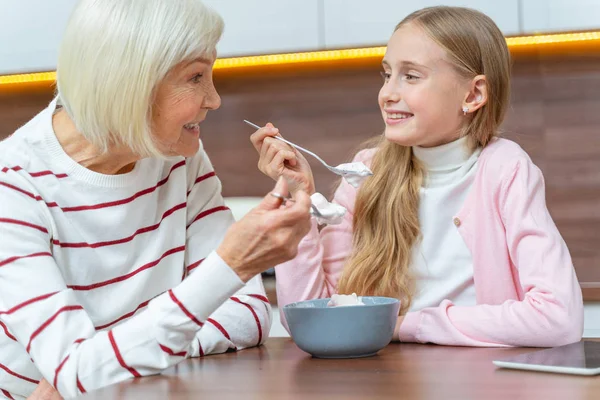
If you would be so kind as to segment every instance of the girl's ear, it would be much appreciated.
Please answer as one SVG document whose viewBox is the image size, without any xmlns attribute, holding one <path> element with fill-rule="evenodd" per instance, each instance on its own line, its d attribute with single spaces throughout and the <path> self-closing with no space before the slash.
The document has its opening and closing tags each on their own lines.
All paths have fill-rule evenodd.
<svg viewBox="0 0 600 400">
<path fill-rule="evenodd" d="M 482 107 L 487 103 L 488 97 L 487 87 L 487 83 L 485 75 L 478 75 L 474 77 L 470 83 L 469 91 L 467 93 L 463 102 L 462 109 L 464 114 L 470 113 L 475 111 Z"/>
</svg>

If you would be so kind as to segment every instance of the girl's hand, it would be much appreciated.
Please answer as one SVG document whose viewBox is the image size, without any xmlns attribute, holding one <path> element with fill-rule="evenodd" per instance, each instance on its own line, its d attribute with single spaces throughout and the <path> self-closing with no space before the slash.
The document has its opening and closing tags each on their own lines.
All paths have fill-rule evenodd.
<svg viewBox="0 0 600 400">
<path fill-rule="evenodd" d="M 292 195 L 299 191 L 303 191 L 310 196 L 315 192 L 314 180 L 310 166 L 304 156 L 294 148 L 274 137 L 279 135 L 279 130 L 269 123 L 266 126 L 256 131 L 251 137 L 251 141 L 260 156 L 258 164 L 258 167 L 261 172 L 276 181 L 280 176 L 284 177 L 288 185 L 289 190 Z"/>
</svg>

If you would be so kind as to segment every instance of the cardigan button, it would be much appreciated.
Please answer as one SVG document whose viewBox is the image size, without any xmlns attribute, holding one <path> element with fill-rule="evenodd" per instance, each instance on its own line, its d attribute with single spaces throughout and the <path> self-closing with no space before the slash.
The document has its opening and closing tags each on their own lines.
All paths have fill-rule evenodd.
<svg viewBox="0 0 600 400">
<path fill-rule="evenodd" d="M 456 227 L 460 227 L 461 225 L 461 220 L 457 217 L 456 216 L 453 220 L 454 224 Z"/>
</svg>

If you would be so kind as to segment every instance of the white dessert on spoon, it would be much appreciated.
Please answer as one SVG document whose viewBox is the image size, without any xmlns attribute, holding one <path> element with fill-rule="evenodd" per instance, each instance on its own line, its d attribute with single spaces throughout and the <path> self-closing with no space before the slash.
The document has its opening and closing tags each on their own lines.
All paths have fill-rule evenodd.
<svg viewBox="0 0 600 400">
<path fill-rule="evenodd" d="M 312 156 L 322 163 L 326 168 L 335 173 L 342 176 L 350 184 L 357 189 L 365 178 L 373 174 L 371 170 L 366 165 L 361 162 L 356 162 L 340 164 L 336 167 L 333 167 L 328 164 L 316 154 L 294 143 L 287 140 L 280 136 L 274 136 L 274 138 L 282 141 L 295 148 Z M 261 129 L 261 127 L 247 120 L 243 121 L 256 129 Z"/>
<path fill-rule="evenodd" d="M 354 162 L 350 163 L 339 164 L 336 168 L 342 171 L 349 171 L 343 177 L 349 184 L 356 188 L 358 188 L 367 177 L 373 175 L 372 171 L 362 162 Z"/>
<path fill-rule="evenodd" d="M 325 224 L 334 225 L 340 224 L 342 222 L 343 218 L 347 211 L 346 208 L 338 204 L 328 202 L 326 198 L 320 193 L 316 192 L 311 197 L 311 203 L 320 211 L 321 217 L 315 216 L 317 223 L 321 225 Z"/>
<path fill-rule="evenodd" d="M 311 195 L 311 209 L 310 214 L 317 219 L 317 223 L 321 225 L 325 224 L 329 224 L 333 225 L 341 223 L 346 212 L 346 208 L 340 205 L 328 202 L 324 196 L 317 192 Z M 271 196 L 281 199 L 283 201 L 282 205 L 284 205 L 288 202 L 296 202 L 293 198 L 281 194 L 276 192 L 270 192 Z"/>
</svg>

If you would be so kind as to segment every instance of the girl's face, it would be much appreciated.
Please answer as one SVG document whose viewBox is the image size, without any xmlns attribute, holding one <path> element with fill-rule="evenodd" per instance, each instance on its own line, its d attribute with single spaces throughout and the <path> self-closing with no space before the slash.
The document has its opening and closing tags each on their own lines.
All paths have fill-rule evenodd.
<svg viewBox="0 0 600 400">
<path fill-rule="evenodd" d="M 462 110 L 472 95 L 473 81 L 460 76 L 447 59 L 445 50 L 436 43 L 417 25 L 410 23 L 398 29 L 390 39 L 385 56 L 382 62 L 383 68 L 384 83 L 379 93 L 378 99 L 385 125 L 385 135 L 388 140 L 404 146 L 413 146 L 432 147 L 448 143 L 459 138 L 462 126 L 468 121 Z"/>
</svg>

